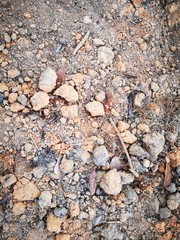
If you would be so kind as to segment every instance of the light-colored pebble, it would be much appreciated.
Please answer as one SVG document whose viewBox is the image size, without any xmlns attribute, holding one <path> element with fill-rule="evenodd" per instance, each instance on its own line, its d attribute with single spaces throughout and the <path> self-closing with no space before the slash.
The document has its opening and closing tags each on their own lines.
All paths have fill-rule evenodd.
<svg viewBox="0 0 180 240">
<path fill-rule="evenodd" d="M 103 103 L 101 103 L 97 101 L 92 101 L 85 105 L 86 110 L 89 112 L 90 112 L 91 116 L 95 117 L 96 116 L 103 116 L 105 115 L 104 108 L 102 104 Z"/>
<path fill-rule="evenodd" d="M 64 84 L 58 88 L 54 93 L 54 95 L 60 96 L 66 100 L 68 102 L 73 103 L 77 101 L 78 101 L 78 93 L 72 86 L 65 84 Z"/>
</svg>

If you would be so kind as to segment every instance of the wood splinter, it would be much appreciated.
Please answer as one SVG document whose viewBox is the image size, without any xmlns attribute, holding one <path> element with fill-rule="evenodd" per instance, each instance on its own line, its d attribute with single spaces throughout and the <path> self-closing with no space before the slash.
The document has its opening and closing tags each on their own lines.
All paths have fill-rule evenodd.
<svg viewBox="0 0 180 240">
<path fill-rule="evenodd" d="M 85 35 L 84 37 L 79 43 L 76 47 L 73 52 L 73 55 L 75 55 L 81 47 L 82 47 L 89 37 L 90 33 L 89 29 L 88 31 Z"/>
<path fill-rule="evenodd" d="M 120 133 L 113 120 L 112 119 L 111 117 L 109 120 L 111 124 L 115 130 L 117 134 L 122 146 L 127 158 L 130 169 L 129 170 L 133 173 L 135 177 L 139 177 L 139 175 L 135 170 L 132 164 L 132 163 L 131 159 L 127 150 L 124 142 Z"/>
</svg>

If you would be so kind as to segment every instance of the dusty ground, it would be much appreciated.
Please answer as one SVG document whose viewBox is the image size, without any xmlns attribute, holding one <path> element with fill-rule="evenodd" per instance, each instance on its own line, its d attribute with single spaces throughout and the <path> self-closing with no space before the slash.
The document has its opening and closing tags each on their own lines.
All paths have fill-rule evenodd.
<svg viewBox="0 0 180 240">
<path fill-rule="evenodd" d="M 111 239 L 115 240 L 140 239 L 154 239 L 163 240 L 178 239 L 180 231 L 179 214 L 180 195 L 179 190 L 180 165 L 179 134 L 179 73 L 178 69 L 179 59 L 178 33 L 179 25 L 179 1 L 119 0 L 53 1 L 0 1 L 0 62 L 1 66 L 0 75 L 0 239 L 5 240 L 82 239 Z M 135 169 L 139 176 L 135 177 L 129 170 L 127 159 L 116 133 L 109 120 L 111 117 L 121 133 Z M 45 90 L 43 83 L 40 87 L 40 76 L 49 66 L 52 70 L 49 79 L 54 75 L 58 80 L 51 90 Z M 89 37 L 75 55 L 74 50 L 89 31 Z M 71 87 L 70 92 L 63 91 L 57 95 L 57 89 L 65 84 Z M 43 95 L 40 99 L 33 100 L 38 92 Z M 95 107 L 88 107 L 90 102 L 95 103 Z M 48 84 L 53 85 L 53 80 Z"/>
</svg>

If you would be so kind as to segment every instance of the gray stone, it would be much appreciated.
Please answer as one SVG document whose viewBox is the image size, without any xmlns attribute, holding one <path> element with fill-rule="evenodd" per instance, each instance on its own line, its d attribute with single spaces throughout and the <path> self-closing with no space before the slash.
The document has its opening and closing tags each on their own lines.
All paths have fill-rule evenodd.
<svg viewBox="0 0 180 240">
<path fill-rule="evenodd" d="M 100 146 L 96 147 L 93 151 L 93 153 L 94 157 L 93 160 L 97 167 L 98 166 L 105 166 L 105 165 L 109 158 L 109 155 L 107 150 L 105 146 Z"/>
<path fill-rule="evenodd" d="M 151 89 L 155 92 L 157 92 L 159 89 L 159 87 L 157 83 L 156 82 L 152 82 L 151 85 Z"/>
<path fill-rule="evenodd" d="M 127 190 L 125 191 L 125 195 L 127 198 L 129 203 L 134 203 L 138 202 L 138 196 L 136 192 L 129 186 L 127 186 Z"/>
<path fill-rule="evenodd" d="M 26 106 L 27 102 L 27 97 L 25 95 L 21 95 L 19 96 L 18 97 L 18 102 L 22 104 L 24 106 Z"/>
<path fill-rule="evenodd" d="M 104 42 L 100 39 L 96 39 L 98 38 L 94 39 L 93 40 L 93 44 L 98 47 L 101 46 L 105 45 L 104 44 Z"/>
<path fill-rule="evenodd" d="M 105 66 L 110 65 L 111 65 L 114 58 L 114 53 L 110 48 L 103 46 L 102 48 L 101 46 L 98 50 L 98 61 L 101 63 L 105 64 Z"/>
<path fill-rule="evenodd" d="M 60 218 L 66 216 L 68 211 L 67 209 L 63 207 L 64 208 L 60 208 L 56 207 L 54 210 L 54 212 L 55 216 Z"/>
<path fill-rule="evenodd" d="M 18 29 L 20 34 L 21 35 L 25 35 L 27 33 L 27 29 L 20 28 Z"/>
<path fill-rule="evenodd" d="M 10 43 L 11 41 L 11 37 L 6 33 L 4 33 L 4 39 L 6 43 Z"/>
<path fill-rule="evenodd" d="M 39 88 L 44 91 L 48 93 L 52 91 L 55 87 L 56 85 L 57 75 L 55 71 L 49 67 L 48 68 L 44 70 L 41 74 L 40 78 L 39 79 Z"/>
<path fill-rule="evenodd" d="M 16 179 L 15 175 L 11 174 L 9 174 L 5 175 L 3 178 L 2 176 L 1 183 L 4 189 L 5 188 L 6 188 L 10 186 L 16 182 L 17 181 L 17 177 Z"/>
<path fill-rule="evenodd" d="M 155 132 L 152 132 L 154 133 L 144 135 L 143 139 L 142 140 L 145 146 L 145 147 L 151 156 L 152 158 L 152 160 L 157 160 L 159 154 L 163 149 L 165 142 L 164 136 L 159 133 Z"/>
<path fill-rule="evenodd" d="M 171 183 L 167 188 L 166 186 L 166 190 L 171 193 L 175 193 L 177 189 L 175 184 L 173 183 Z"/>
<path fill-rule="evenodd" d="M 35 178 L 41 179 L 46 171 L 47 171 L 46 167 L 42 166 L 40 167 L 38 167 L 34 168 L 32 172 Z"/>
<path fill-rule="evenodd" d="M 180 203 L 180 193 L 176 193 L 176 194 L 169 195 L 167 201 L 167 205 L 170 210 L 174 210 L 178 208 Z"/>
<path fill-rule="evenodd" d="M 128 173 L 124 171 L 120 171 L 119 174 L 121 178 L 121 181 L 122 185 L 129 184 L 133 182 L 134 180 L 134 175 L 132 173 Z"/>
<path fill-rule="evenodd" d="M 32 144 L 28 143 L 26 143 L 24 147 L 24 148 L 27 153 L 31 152 L 32 148 L 33 148 Z"/>
<path fill-rule="evenodd" d="M 170 217 L 171 213 L 171 210 L 169 208 L 165 207 L 166 208 L 161 208 L 159 212 L 160 216 L 161 219 L 165 219 Z"/>
<path fill-rule="evenodd" d="M 131 145 L 129 149 L 129 153 L 134 156 L 138 157 L 142 159 L 146 157 L 150 157 L 149 156 L 148 152 L 147 152 L 140 146 L 136 144 L 132 144 L 134 145 Z"/>
<path fill-rule="evenodd" d="M 50 206 L 51 205 L 52 195 L 49 191 L 42 191 L 44 192 L 40 192 L 42 193 L 40 194 L 38 203 L 41 208 L 46 208 Z"/>
<path fill-rule="evenodd" d="M 86 110 L 91 114 L 91 116 L 95 117 L 96 116 L 103 116 L 105 115 L 104 108 L 102 104 L 103 103 L 101 103 L 97 101 L 92 101 L 94 102 L 89 102 L 89 103 L 85 105 Z"/>
<path fill-rule="evenodd" d="M 15 68 L 16 69 L 12 69 L 8 70 L 8 78 L 12 78 L 11 79 L 18 77 L 20 74 L 19 70 Z"/>
<path fill-rule="evenodd" d="M 121 87 L 123 82 L 121 77 L 119 76 L 115 77 L 112 81 L 112 84 L 115 89 L 119 88 L 120 87 Z"/>
</svg>

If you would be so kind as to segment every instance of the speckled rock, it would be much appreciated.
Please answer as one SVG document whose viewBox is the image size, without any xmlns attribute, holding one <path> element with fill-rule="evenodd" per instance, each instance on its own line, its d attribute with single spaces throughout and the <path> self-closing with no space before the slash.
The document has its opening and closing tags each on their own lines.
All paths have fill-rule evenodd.
<svg viewBox="0 0 180 240">
<path fill-rule="evenodd" d="M 46 107 L 49 103 L 49 98 L 48 94 L 42 91 L 38 91 L 40 92 L 36 92 L 31 98 L 31 102 L 34 110 L 37 111 L 41 109 L 42 108 Z"/>
<path fill-rule="evenodd" d="M 86 110 L 89 112 L 90 112 L 91 116 L 95 117 L 96 116 L 103 116 L 105 115 L 104 108 L 102 104 L 103 103 L 101 103 L 97 101 L 92 101 L 85 105 Z"/>
<path fill-rule="evenodd" d="M 50 206 L 51 204 L 52 196 L 51 192 L 47 191 L 42 191 L 44 192 L 40 192 L 42 193 L 40 194 L 38 203 L 41 208 L 46 208 Z"/>
<path fill-rule="evenodd" d="M 62 106 L 60 110 L 63 116 L 67 118 L 74 118 L 78 117 L 78 106 L 76 105 L 71 105 L 69 106 Z"/>
<path fill-rule="evenodd" d="M 39 79 L 39 88 L 45 92 L 48 93 L 52 91 L 55 87 L 56 85 L 57 75 L 55 71 L 49 67 L 48 68 L 44 70 L 41 74 L 40 78 Z"/>
<path fill-rule="evenodd" d="M 3 187 L 4 188 L 8 187 L 15 183 L 17 181 L 17 177 L 16 179 L 15 175 L 11 174 L 6 174 L 8 175 L 3 176 L 1 180 L 0 180 Z"/>
<path fill-rule="evenodd" d="M 94 157 L 93 160 L 97 167 L 98 166 L 104 166 L 109 158 L 109 155 L 107 150 L 105 146 L 100 146 L 96 147 L 93 151 L 93 153 Z"/>
<path fill-rule="evenodd" d="M 104 46 L 102 48 L 101 46 L 98 50 L 98 61 L 101 63 L 105 64 L 107 67 L 107 65 L 111 65 L 114 58 L 114 52 L 111 50 L 112 49 Z"/>
</svg>

